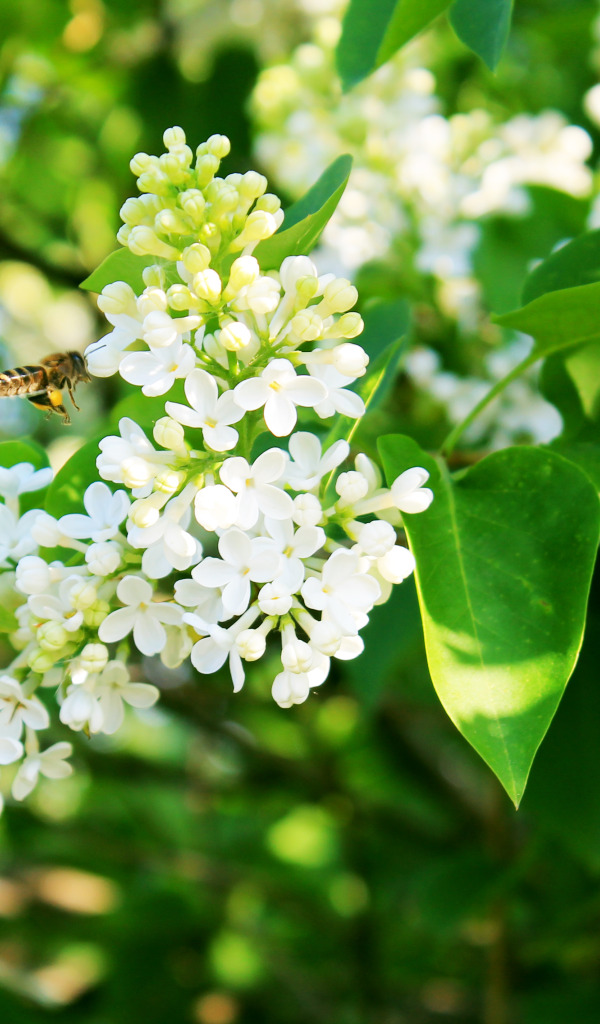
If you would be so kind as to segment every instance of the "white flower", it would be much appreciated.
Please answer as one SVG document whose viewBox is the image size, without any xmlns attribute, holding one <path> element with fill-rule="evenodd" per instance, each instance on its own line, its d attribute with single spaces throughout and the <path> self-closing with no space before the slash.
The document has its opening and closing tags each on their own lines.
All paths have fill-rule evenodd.
<svg viewBox="0 0 600 1024">
<path fill-rule="evenodd" d="M 0 466 L 0 495 L 16 513 L 16 500 L 20 494 L 39 490 L 48 485 L 52 481 L 53 472 L 51 468 L 43 468 L 35 471 L 33 464 L 25 462 L 16 464 L 8 468 Z"/>
<path fill-rule="evenodd" d="M 38 556 L 28 555 L 20 559 L 16 569 L 15 588 L 26 595 L 43 593 L 50 587 L 52 578 L 50 569 L 46 561 Z"/>
<path fill-rule="evenodd" d="M 195 614 L 207 623 L 216 623 L 226 618 L 227 614 L 224 610 L 220 588 L 212 588 L 201 585 L 193 579 L 183 579 L 175 583 L 174 592 L 177 603 L 187 608 L 193 608 Z"/>
<path fill-rule="evenodd" d="M 47 728 L 49 724 L 49 715 L 44 705 L 36 697 L 26 698 L 21 686 L 16 680 L 9 676 L 3 674 L 0 678 L 0 734 L 15 739 L 19 739 L 24 725 L 36 730 Z"/>
<path fill-rule="evenodd" d="M 89 538 L 98 543 L 110 540 L 118 534 L 120 525 L 126 517 L 131 501 L 125 491 L 118 491 L 113 494 L 108 486 L 100 481 L 96 481 L 88 486 L 83 497 L 83 502 L 88 515 L 73 513 L 62 516 L 58 521 L 58 527 L 61 532 L 75 539 Z"/>
<path fill-rule="evenodd" d="M 276 520 L 265 518 L 265 527 L 268 533 L 276 543 L 282 559 L 282 566 L 277 575 L 277 580 L 280 581 L 294 593 L 301 587 L 305 574 L 305 567 L 302 560 L 311 556 L 323 546 L 326 538 L 325 531 L 319 526 L 301 526 L 294 533 L 294 526 L 292 520 Z"/>
<path fill-rule="evenodd" d="M 224 533 L 220 539 L 218 547 L 221 558 L 207 557 L 192 570 L 192 576 L 197 583 L 210 587 L 223 587 L 222 598 L 225 611 L 231 616 L 243 613 L 249 605 L 251 591 L 250 582 L 271 582 L 278 573 L 281 565 L 281 559 L 274 541 L 262 537 L 251 539 L 239 529 L 233 528 Z"/>
<path fill-rule="evenodd" d="M 428 488 L 422 486 L 429 477 L 429 473 L 421 467 L 415 467 L 407 470 L 395 479 L 391 486 L 391 493 L 396 507 L 401 511 L 407 513 L 418 513 L 427 509 L 433 500 L 433 492 Z"/>
<path fill-rule="evenodd" d="M 65 741 L 56 743 L 49 747 L 45 751 L 27 755 L 20 766 L 12 784 L 12 795 L 15 799 L 20 801 L 29 795 L 36 785 L 40 774 L 50 779 L 58 779 L 65 778 L 72 774 L 74 768 L 65 761 L 72 753 L 72 745 Z"/>
<path fill-rule="evenodd" d="M 128 542 L 135 548 L 146 548 L 142 560 L 142 572 L 153 579 L 163 578 L 174 569 L 182 571 L 200 559 L 203 545 L 186 530 L 191 518 L 189 504 L 195 492 L 195 486 L 191 484 L 182 492 L 167 503 L 162 514 L 150 525 L 143 527 L 130 523 L 128 530 Z"/>
<path fill-rule="evenodd" d="M 134 497 L 146 497 L 151 491 L 154 478 L 172 459 L 171 452 L 157 452 L 152 445 L 139 425 L 125 416 L 119 422 L 120 437 L 110 436 L 100 440 L 99 447 L 101 451 L 96 462 L 99 473 L 103 478 L 116 483 L 124 483 L 131 488 Z"/>
<path fill-rule="evenodd" d="M 316 406 L 327 397 L 327 390 L 321 382 L 308 376 L 297 376 L 292 363 L 286 359 L 274 359 L 269 363 L 260 376 L 243 381 L 234 388 L 234 399 L 243 410 L 253 410 L 264 406 L 264 417 L 267 428 L 276 436 L 286 436 L 292 432 L 297 420 L 296 405 L 305 406 Z"/>
<path fill-rule="evenodd" d="M 159 697 L 158 687 L 145 683 L 131 682 L 128 670 L 121 661 L 112 661 L 107 664 L 96 681 L 94 688 L 94 694 L 98 700 L 103 716 L 102 732 L 112 734 L 118 730 L 124 721 L 123 701 L 135 708 L 148 708 L 155 704 Z"/>
<path fill-rule="evenodd" d="M 285 708 L 304 702 L 307 698 L 311 688 L 320 685 L 328 676 L 330 665 L 330 659 L 318 652 L 313 652 L 316 664 L 306 672 L 294 672 L 285 670 L 276 676 L 272 686 L 272 696 L 279 706 Z"/>
<path fill-rule="evenodd" d="M 395 545 L 381 556 L 377 560 L 375 564 L 378 572 L 388 583 L 398 584 L 414 572 L 416 565 L 414 557 L 411 551 L 406 548 L 399 545 Z"/>
<path fill-rule="evenodd" d="M 238 645 L 238 639 L 252 624 L 258 613 L 258 609 L 254 607 L 249 609 L 240 619 L 228 628 L 204 622 L 201 618 L 192 614 L 186 614 L 183 619 L 200 634 L 206 634 L 192 647 L 191 660 L 195 668 L 203 674 L 210 674 L 218 670 L 229 657 L 229 667 L 235 693 L 242 688 L 245 677 L 241 654 Z M 244 639 L 242 635 L 242 649 L 244 649 Z"/>
<path fill-rule="evenodd" d="M 122 639 L 132 631 L 135 644 L 142 654 L 151 655 L 160 652 L 166 642 L 166 634 L 162 623 L 177 625 L 181 622 L 182 612 L 176 604 L 152 601 L 153 592 L 150 583 L 138 576 L 127 575 L 117 585 L 117 596 L 122 603 L 127 606 L 110 613 L 101 623 L 98 633 L 100 640 L 106 643 L 111 643 Z"/>
<path fill-rule="evenodd" d="M 59 714 L 60 721 L 67 725 L 74 731 L 84 730 L 91 734 L 99 732 L 103 724 L 103 715 L 98 701 L 93 691 L 95 681 L 91 678 L 82 683 L 69 686 Z"/>
<path fill-rule="evenodd" d="M 184 317 L 172 317 L 165 311 L 156 309 L 150 312 L 144 317 L 142 337 L 151 349 L 160 349 L 167 348 L 175 344 L 186 333 L 201 326 L 202 322 L 201 317 L 192 315 Z"/>
<path fill-rule="evenodd" d="M 236 522 L 239 512 L 239 501 L 224 484 L 209 484 L 196 493 L 194 508 L 196 520 L 206 531 L 213 532 L 219 529 L 228 529 Z"/>
<path fill-rule="evenodd" d="M 348 390 L 347 385 L 352 382 L 332 366 L 327 365 L 311 364 L 308 369 L 311 376 L 323 384 L 326 389 L 326 397 L 314 407 L 318 417 L 327 418 L 337 413 L 355 419 L 359 418 L 365 413 L 365 406 L 362 398 L 355 392 Z"/>
<path fill-rule="evenodd" d="M 383 556 L 393 548 L 396 542 L 396 532 L 390 523 L 380 520 L 376 520 L 369 523 L 359 525 L 357 532 L 357 539 L 360 550 L 369 556 L 379 558 Z"/>
<path fill-rule="evenodd" d="M 21 757 L 24 751 L 23 744 L 18 740 L 11 737 L 0 737 L 0 765 L 5 765 L 13 763 Z"/>
<path fill-rule="evenodd" d="M 119 371 L 122 377 L 133 385 L 142 386 L 142 394 L 151 397 L 162 395 L 169 391 L 176 379 L 187 377 L 195 366 L 196 356 L 192 347 L 178 339 L 167 348 L 159 348 L 146 352 L 132 352 L 126 355 L 120 364 Z"/>
<path fill-rule="evenodd" d="M 166 412 L 174 419 L 184 425 L 202 428 L 205 443 L 215 451 L 226 451 L 235 447 L 238 439 L 238 432 L 229 425 L 242 419 L 243 411 L 234 403 L 232 392 L 227 392 L 219 397 L 217 385 L 214 378 L 203 369 L 195 369 L 188 376 L 185 383 L 185 393 L 190 407 L 177 403 L 167 402 L 165 406 Z"/>
<path fill-rule="evenodd" d="M 349 455 L 350 447 L 347 441 L 341 439 L 335 443 L 323 453 L 320 441 L 317 436 L 309 432 L 295 432 L 289 440 L 289 450 L 292 460 L 287 468 L 286 480 L 295 491 L 309 491 L 318 486 L 322 478 L 339 466 Z"/>
<path fill-rule="evenodd" d="M 40 510 L 35 509 L 27 512 L 18 519 L 6 505 L 0 505 L 0 567 L 7 568 L 9 559 L 16 562 L 21 558 L 34 552 L 38 545 L 32 535 L 33 524 L 40 515 Z"/>
<path fill-rule="evenodd" d="M 321 578 L 312 577 L 306 580 L 302 588 L 302 595 L 308 607 L 323 611 L 345 635 L 354 635 L 362 625 L 366 624 L 366 615 L 372 608 L 380 593 L 380 586 L 373 577 L 358 571 L 358 557 L 356 553 L 343 549 L 338 549 L 332 554 L 323 567 Z"/>
<path fill-rule="evenodd" d="M 284 476 L 288 455 L 279 449 L 274 448 L 268 450 L 258 457 L 251 467 L 243 457 L 234 457 L 226 460 L 220 470 L 221 481 L 239 496 L 239 512 L 237 524 L 241 529 L 251 529 L 256 523 L 260 512 L 275 519 L 291 518 L 293 509 L 291 497 L 280 487 L 274 486 Z"/>
</svg>

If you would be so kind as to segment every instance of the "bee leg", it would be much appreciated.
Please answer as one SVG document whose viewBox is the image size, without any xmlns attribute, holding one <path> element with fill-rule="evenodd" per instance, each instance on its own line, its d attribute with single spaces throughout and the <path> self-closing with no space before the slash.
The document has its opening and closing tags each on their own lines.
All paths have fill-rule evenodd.
<svg viewBox="0 0 600 1024">
<path fill-rule="evenodd" d="M 68 425 L 71 421 L 68 413 L 63 403 L 63 398 L 61 390 L 51 385 L 47 389 L 46 395 L 47 405 L 51 410 L 59 414 L 63 417 L 63 424 Z"/>
<path fill-rule="evenodd" d="M 80 411 L 80 407 L 77 404 L 74 397 L 74 390 L 72 386 L 67 382 L 67 387 L 70 399 L 74 407 L 78 411 Z"/>
</svg>

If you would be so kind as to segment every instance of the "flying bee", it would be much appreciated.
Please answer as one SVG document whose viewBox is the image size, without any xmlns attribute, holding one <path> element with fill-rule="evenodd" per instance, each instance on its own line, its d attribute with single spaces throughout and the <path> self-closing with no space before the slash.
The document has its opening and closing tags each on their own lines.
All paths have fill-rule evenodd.
<svg viewBox="0 0 600 1024">
<path fill-rule="evenodd" d="M 71 423 L 69 415 L 63 403 L 62 389 L 66 388 L 74 407 L 79 410 L 74 398 L 74 388 L 78 382 L 90 382 L 91 378 L 88 372 L 84 356 L 75 350 L 64 353 L 54 353 L 42 359 L 38 364 L 22 366 L 0 372 L 0 397 L 23 396 L 39 409 L 60 414 L 65 425 Z"/>
</svg>

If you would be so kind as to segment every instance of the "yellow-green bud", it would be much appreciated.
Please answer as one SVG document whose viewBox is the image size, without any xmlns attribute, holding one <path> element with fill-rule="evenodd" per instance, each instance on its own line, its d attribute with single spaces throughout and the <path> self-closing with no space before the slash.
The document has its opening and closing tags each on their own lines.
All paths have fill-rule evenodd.
<svg viewBox="0 0 600 1024">
<path fill-rule="evenodd" d="M 99 673 L 106 666 L 109 656 L 109 652 L 106 646 L 100 643 L 87 643 L 81 652 L 80 659 L 81 668 L 90 673 Z"/>
<path fill-rule="evenodd" d="M 148 286 L 138 300 L 138 308 L 141 316 L 146 317 L 149 313 L 157 311 L 166 312 L 168 304 L 166 294 L 160 286 Z"/>
<path fill-rule="evenodd" d="M 274 194 L 267 193 L 258 198 L 255 204 L 255 210 L 262 210 L 274 214 L 281 208 L 281 200 Z"/>
<path fill-rule="evenodd" d="M 209 268 L 196 274 L 193 279 L 192 284 L 194 291 L 199 298 L 213 305 L 218 303 L 221 295 L 222 287 L 221 279 L 215 270 Z"/>
<path fill-rule="evenodd" d="M 173 310 L 180 311 L 188 310 L 192 308 L 199 308 L 197 297 L 195 297 L 186 285 L 176 284 L 169 287 L 166 294 L 168 300 L 168 304 Z"/>
<path fill-rule="evenodd" d="M 42 650 L 38 648 L 30 653 L 28 660 L 28 665 L 35 674 L 44 674 L 53 667 L 57 658 L 56 652 L 54 655 L 47 651 Z"/>
<path fill-rule="evenodd" d="M 84 580 L 80 580 L 71 587 L 69 593 L 70 600 L 74 608 L 78 610 L 83 610 L 93 604 L 97 598 L 97 591 L 94 585 Z"/>
<path fill-rule="evenodd" d="M 165 416 L 156 421 L 153 431 L 154 438 L 161 447 L 175 451 L 180 450 L 185 447 L 184 430 L 182 425 L 169 416 Z"/>
<path fill-rule="evenodd" d="M 260 267 L 255 257 L 249 255 L 239 257 L 231 264 L 230 275 L 227 289 L 227 293 L 233 296 L 244 287 L 254 282 L 260 276 Z"/>
<path fill-rule="evenodd" d="M 160 240 L 152 228 L 145 225 L 139 225 L 132 228 L 127 243 L 130 251 L 137 255 L 154 255 L 171 260 L 178 260 L 180 255 L 179 250 L 168 244 Z"/>
<path fill-rule="evenodd" d="M 348 312 L 340 316 L 336 323 L 330 328 L 326 334 L 328 336 L 351 338 L 356 337 L 361 334 L 364 328 L 364 323 L 360 314 L 353 312 Z"/>
<path fill-rule="evenodd" d="M 231 146 L 230 141 L 227 136 L 224 135 L 214 134 L 205 142 L 206 152 L 213 154 L 220 161 L 229 154 Z"/>
<path fill-rule="evenodd" d="M 247 199 L 256 199 L 264 194 L 268 183 L 265 176 L 255 171 L 249 171 L 242 175 L 241 180 L 237 187 L 239 193 Z"/>
<path fill-rule="evenodd" d="M 93 628 L 97 628 L 110 612 L 110 606 L 108 602 L 104 600 L 97 600 L 94 604 L 85 610 L 84 615 L 84 620 L 85 624 Z"/>
<path fill-rule="evenodd" d="M 204 270 L 209 266 L 211 258 L 211 252 L 206 246 L 199 243 L 196 243 L 184 249 L 181 258 L 184 265 L 187 271 L 192 274 L 198 273 Z"/>
<path fill-rule="evenodd" d="M 155 478 L 154 483 L 155 490 L 164 494 L 171 494 L 176 492 L 184 481 L 185 477 L 184 473 L 173 470 L 167 468 L 159 473 Z"/>
<path fill-rule="evenodd" d="M 184 130 L 177 125 L 165 130 L 163 134 L 163 142 L 166 149 L 169 150 L 176 149 L 186 144 L 186 136 Z"/>
<path fill-rule="evenodd" d="M 44 651 L 52 652 L 56 652 L 62 649 L 66 644 L 70 638 L 66 630 L 57 621 L 46 621 L 41 625 L 37 631 L 37 639 L 40 646 Z"/>
<path fill-rule="evenodd" d="M 202 193 L 200 190 L 192 188 L 180 193 L 178 199 L 181 208 L 185 211 L 186 215 L 192 218 L 196 224 L 200 224 L 204 214 L 206 202 Z"/>
<path fill-rule="evenodd" d="M 350 309 L 356 302 L 358 298 L 358 294 L 357 289 L 347 280 L 342 278 L 336 279 L 327 285 L 324 290 L 322 303 L 327 307 L 330 313 L 338 312 L 342 313 Z"/>
<path fill-rule="evenodd" d="M 164 273 L 162 267 L 154 264 L 143 269 L 142 276 L 144 283 L 148 288 L 156 288 L 163 291 Z"/>
<path fill-rule="evenodd" d="M 97 304 L 100 310 L 105 313 L 116 314 L 125 314 L 136 317 L 137 313 L 136 297 L 130 285 L 122 281 L 118 281 L 107 285 L 103 289 L 97 300 Z"/>
<path fill-rule="evenodd" d="M 156 216 L 154 222 L 155 231 L 167 234 L 188 234 L 190 230 L 190 226 L 179 212 L 171 209 L 162 209 Z"/>
<path fill-rule="evenodd" d="M 322 317 L 308 309 L 299 312 L 292 318 L 290 326 L 293 334 L 297 336 L 303 341 L 313 341 L 322 337 L 323 327 Z"/>
<path fill-rule="evenodd" d="M 199 155 L 196 163 L 196 173 L 197 183 L 200 188 L 205 187 L 213 178 L 219 167 L 219 159 L 212 154 L 207 153 Z"/>
<path fill-rule="evenodd" d="M 227 350 L 234 352 L 240 351 L 248 346 L 253 338 L 250 329 L 244 324 L 240 322 L 232 321 L 223 328 L 219 333 L 218 340 Z"/>
</svg>

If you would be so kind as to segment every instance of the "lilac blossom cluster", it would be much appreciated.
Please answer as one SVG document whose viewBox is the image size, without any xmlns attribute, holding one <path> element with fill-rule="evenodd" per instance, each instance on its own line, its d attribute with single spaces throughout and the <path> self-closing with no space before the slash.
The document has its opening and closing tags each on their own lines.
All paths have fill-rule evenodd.
<svg viewBox="0 0 600 1024">
<path fill-rule="evenodd" d="M 30 793 L 40 774 L 54 778 L 69 774 L 70 743 L 57 742 L 41 752 L 36 733 L 49 725 L 48 701 L 39 699 L 38 689 L 55 696 L 60 722 L 74 731 L 114 733 L 122 724 L 126 705 L 149 708 L 159 696 L 156 686 L 131 680 L 127 665 L 136 655 L 159 656 L 169 670 L 188 658 L 200 674 L 214 673 L 227 662 L 235 691 L 243 687 L 245 664 L 262 658 L 269 642 L 279 644 L 281 665 L 272 683 L 273 698 L 282 708 L 301 703 L 328 675 L 332 658 L 352 659 L 363 651 L 361 632 L 372 609 L 415 569 L 412 553 L 397 540 L 403 514 L 425 511 L 432 499 L 424 468 L 411 467 L 386 488 L 377 465 L 362 453 L 350 461 L 350 443 L 329 430 L 335 414 L 356 420 L 366 411 L 353 383 L 367 372 L 368 354 L 355 342 L 363 323 L 355 311 L 356 290 L 347 280 L 319 275 L 308 256 L 288 256 L 277 271 L 263 272 L 252 250 L 282 224 L 279 204 L 259 174 L 214 176 L 229 144 L 223 136 L 212 137 L 193 154 L 179 127 L 165 133 L 166 154 L 158 158 L 140 154 L 132 162 L 142 196 L 125 202 L 120 240 L 134 254 L 157 259 L 144 269 L 144 287 L 139 295 L 123 280 L 105 286 L 98 302 L 113 330 L 87 351 L 89 369 L 99 377 L 117 373 L 151 399 L 167 396 L 150 436 L 130 417 L 120 419 L 118 435 L 103 438 L 97 462 L 98 478 L 82 494 L 83 510 L 56 517 L 40 509 L 19 514 L 19 493 L 46 485 L 48 472 L 22 464 L 0 472 L 4 545 L 0 565 L 15 594 L 15 628 L 8 637 L 17 654 L 0 679 L 0 764 L 19 763 L 11 791 L 17 800 Z M 314 430 L 298 429 L 298 407 L 311 409 Z M 183 379 L 182 401 L 167 400 L 176 380 Z"/>
</svg>

